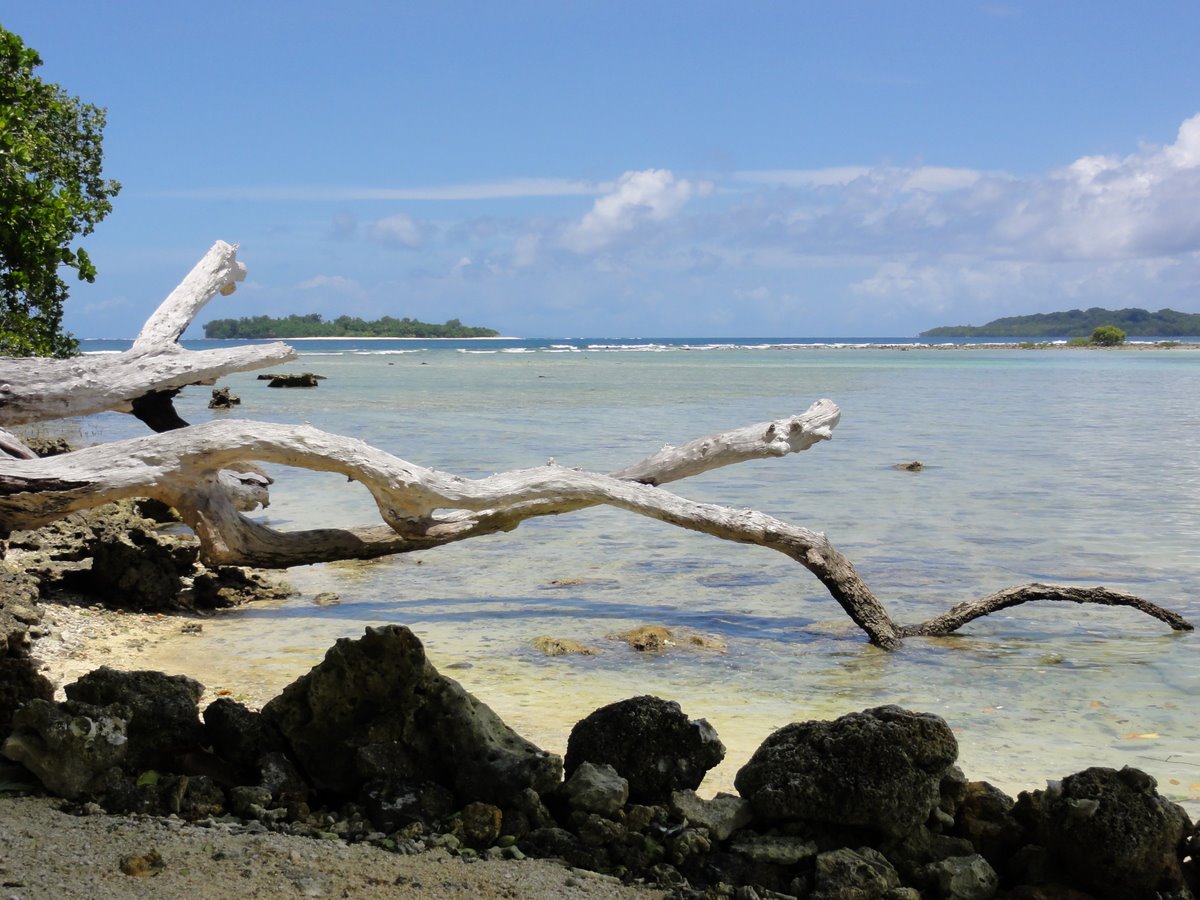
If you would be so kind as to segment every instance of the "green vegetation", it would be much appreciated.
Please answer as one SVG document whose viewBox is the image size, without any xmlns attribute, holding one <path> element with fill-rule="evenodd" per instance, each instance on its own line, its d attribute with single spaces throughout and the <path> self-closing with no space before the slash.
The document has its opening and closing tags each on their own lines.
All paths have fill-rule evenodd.
<svg viewBox="0 0 1200 900">
<path fill-rule="evenodd" d="M 1111 325 L 1104 325 L 1096 328 L 1093 332 L 1090 339 L 1092 344 L 1103 346 L 1117 346 L 1124 343 L 1127 335 L 1123 330 Z"/>
<path fill-rule="evenodd" d="M 79 280 L 93 282 L 97 271 L 85 251 L 71 246 L 76 237 L 88 235 L 109 212 L 120 184 L 102 177 L 102 134 L 106 111 L 69 95 L 58 85 L 44 82 L 32 72 L 43 60 L 16 35 L 0 27 L 0 354 L 16 356 L 68 356 L 77 351 L 77 340 L 61 332 L 62 308 L 69 289 L 59 273 L 62 267 L 76 270 Z"/>
<path fill-rule="evenodd" d="M 1098 308 L 1084 310 L 1075 309 L 1064 312 L 1000 318 L 981 326 L 945 326 L 921 332 L 921 337 L 994 337 L 1051 338 L 1088 337 L 1099 327 L 1110 326 L 1123 331 L 1130 336 L 1149 337 L 1153 336 L 1172 337 L 1200 336 L 1200 314 L 1190 314 L 1164 309 L 1152 313 L 1143 309 L 1133 308 L 1111 311 Z"/>
<path fill-rule="evenodd" d="M 204 325 L 205 338 L 217 339 L 331 337 L 394 337 L 439 338 L 495 337 L 500 333 L 490 328 L 464 326 L 456 317 L 441 325 L 423 322 L 409 318 L 398 319 L 388 316 L 372 321 L 366 321 L 358 317 L 342 316 L 326 323 L 319 313 L 305 315 L 291 315 L 281 318 L 262 316 L 212 320 Z"/>
</svg>

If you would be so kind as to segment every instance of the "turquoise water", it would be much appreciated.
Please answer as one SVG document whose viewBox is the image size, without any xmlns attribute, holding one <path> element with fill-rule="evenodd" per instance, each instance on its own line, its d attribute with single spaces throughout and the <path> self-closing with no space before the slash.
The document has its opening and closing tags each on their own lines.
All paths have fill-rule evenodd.
<svg viewBox="0 0 1200 900">
<path fill-rule="evenodd" d="M 222 380 L 243 398 L 237 417 L 298 423 L 360 438 L 411 461 L 472 477 L 547 461 L 602 471 L 619 468 L 667 444 L 800 411 L 822 396 L 843 408 L 834 439 L 796 456 L 724 469 L 671 486 L 691 499 L 757 509 L 828 534 L 902 623 L 923 620 L 960 601 L 1033 580 L 1124 588 L 1200 621 L 1200 352 L 1186 349 L 1095 352 L 865 347 L 778 346 L 790 342 L 691 342 L 688 350 L 648 342 L 564 341 L 451 344 L 428 342 L 299 342 L 300 360 L 281 368 L 327 375 L 317 390 L 271 390 L 251 373 Z M 1090 765 L 1136 765 L 1157 776 L 1161 792 L 1200 810 L 1197 639 L 1130 611 L 1062 604 L 1020 607 L 977 621 L 954 638 L 909 640 L 898 653 L 871 648 L 813 577 L 777 553 L 723 542 L 610 509 L 525 523 L 517 531 L 387 560 L 298 568 L 287 574 L 299 593 L 283 603 L 236 610 L 161 648 L 162 665 L 252 700 L 265 699 L 314 664 L 334 640 L 382 622 L 405 623 L 421 636 L 435 665 L 462 682 L 527 737 L 560 753 L 572 724 L 597 706 L 638 693 L 656 693 L 713 722 L 730 752 L 706 789 L 723 789 L 760 741 L 783 723 L 894 703 L 943 715 L 957 731 L 965 773 L 1016 792 Z M 370 496 L 338 476 L 277 469 L 271 508 L 260 514 L 280 528 L 377 522 Z M 662 655 L 637 654 L 606 636 L 645 623 L 717 637 L 727 651 L 676 648 Z M 530 645 L 541 634 L 577 639 L 604 651 L 594 656 L 546 658 Z M 90 440 L 142 432 L 127 417 L 106 414 L 81 426 Z M 177 403 L 186 419 L 209 420 L 207 388 L 191 388 Z M 340 604 L 317 607 L 311 599 L 322 590 L 339 594 Z M 916 458 L 927 467 L 917 474 L 892 467 Z"/>
</svg>

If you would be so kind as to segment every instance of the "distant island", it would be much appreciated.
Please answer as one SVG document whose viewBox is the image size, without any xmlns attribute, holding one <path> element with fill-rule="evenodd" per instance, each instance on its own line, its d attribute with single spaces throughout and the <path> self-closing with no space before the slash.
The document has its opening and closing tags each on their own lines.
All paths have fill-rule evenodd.
<svg viewBox="0 0 1200 900">
<path fill-rule="evenodd" d="M 944 326 L 921 332 L 920 337 L 975 337 L 1064 338 L 1089 336 L 1098 327 L 1108 325 L 1117 327 L 1132 337 L 1179 337 L 1200 335 L 1200 314 L 1189 314 L 1167 309 L 1151 312 L 1143 309 L 1131 308 L 1112 311 L 1099 308 L 1091 308 L 1086 310 L 1074 309 L 1069 311 L 1000 318 L 981 326 Z"/>
<path fill-rule="evenodd" d="M 398 319 L 388 315 L 373 321 L 343 315 L 331 321 L 324 321 L 321 314 L 291 315 L 280 318 L 258 316 L 233 319 L 215 319 L 204 324 L 205 337 L 212 339 L 310 338 L 333 337 L 460 338 L 499 337 L 499 332 L 489 328 L 465 326 L 456 317 L 440 325 L 407 318 Z"/>
</svg>

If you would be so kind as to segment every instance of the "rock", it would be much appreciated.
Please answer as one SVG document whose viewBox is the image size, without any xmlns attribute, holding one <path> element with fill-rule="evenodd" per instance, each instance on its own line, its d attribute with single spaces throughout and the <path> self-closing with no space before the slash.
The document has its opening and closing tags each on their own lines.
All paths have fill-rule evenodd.
<svg viewBox="0 0 1200 900">
<path fill-rule="evenodd" d="M 818 854 L 816 862 L 814 890 L 810 895 L 810 900 L 842 900 L 847 897 L 856 900 L 882 900 L 890 891 L 900 887 L 900 878 L 887 860 L 877 851 L 869 847 L 863 847 L 856 850 L 844 848 Z"/>
<path fill-rule="evenodd" d="M 230 390 L 227 386 L 223 388 L 213 388 L 211 398 L 208 404 L 208 409 L 229 409 L 241 403 L 240 398 L 231 394 Z"/>
<path fill-rule="evenodd" d="M 937 896 L 945 900 L 991 900 L 999 888 L 999 879 L 996 872 L 984 857 L 976 855 L 950 857 L 930 864 L 924 871 L 937 892 Z"/>
<path fill-rule="evenodd" d="M 489 803 L 475 802 L 465 806 L 458 814 L 458 827 L 454 830 L 457 835 L 461 831 L 460 837 L 467 846 L 477 849 L 482 849 L 492 846 L 501 835 L 502 811 L 497 807 Z"/>
<path fill-rule="evenodd" d="M 151 850 L 145 854 L 128 855 L 121 858 L 119 864 L 120 871 L 127 876 L 140 877 L 150 877 L 158 875 L 166 868 L 166 864 L 159 853 L 155 850 Z"/>
<path fill-rule="evenodd" d="M 613 815 L 624 806 L 628 799 L 629 785 L 626 779 L 620 776 L 612 766 L 605 764 L 595 765 L 585 761 L 577 768 L 560 788 L 561 794 L 572 809 L 607 816 Z"/>
<path fill-rule="evenodd" d="M 748 825 L 753 820 L 753 813 L 749 803 L 741 797 L 720 792 L 712 799 L 702 799 L 692 790 L 672 791 L 670 802 L 671 810 L 692 825 L 705 828 L 716 841 L 725 841 L 735 831 Z"/>
<path fill-rule="evenodd" d="M 71 800 L 84 798 L 100 784 L 106 773 L 125 762 L 127 754 L 126 718 L 107 710 L 76 703 L 56 704 L 36 698 L 14 713 L 11 733 L 1 748 L 5 756 L 24 765 L 53 793 Z"/>
<path fill-rule="evenodd" d="M 0 656 L 0 743 L 11 733 L 14 713 L 26 703 L 34 699 L 49 701 L 54 698 L 54 685 L 44 676 L 39 673 L 35 662 L 27 657 L 8 657 Z"/>
<path fill-rule="evenodd" d="M 22 438 L 22 443 L 39 458 L 47 458 L 72 452 L 74 448 L 67 439 L 59 436 L 34 435 Z"/>
<path fill-rule="evenodd" d="M 502 829 L 505 834 L 514 836 L 519 839 L 533 830 L 555 826 L 555 821 L 537 793 L 531 789 L 525 789 L 514 796 L 504 810 Z"/>
<path fill-rule="evenodd" d="M 675 645 L 671 631 L 664 626 L 642 626 L 625 632 L 609 635 L 610 638 L 623 641 L 636 650 L 643 652 L 660 652 Z"/>
<path fill-rule="evenodd" d="M 453 789 L 462 802 L 481 800 L 503 806 L 526 787 L 541 793 L 559 784 L 562 761 L 515 734 L 492 710 L 429 664 L 420 641 L 409 629 L 394 625 L 367 629 L 362 639 L 339 639 L 319 665 L 293 683 L 263 708 L 263 716 L 281 732 L 294 757 L 317 788 L 353 798 L 365 782 L 379 776 L 379 764 L 370 759 L 387 760 L 392 777 L 432 781 Z"/>
<path fill-rule="evenodd" d="M 529 832 L 522 841 L 520 846 L 525 853 L 536 857 L 557 858 L 571 860 L 576 858 L 580 847 L 579 840 L 575 835 L 564 829 L 556 827 L 542 827 Z"/>
<path fill-rule="evenodd" d="M 650 696 L 640 696 L 608 705 L 597 710 L 575 725 L 568 738 L 565 769 L 569 776 L 584 762 L 610 765 L 629 782 L 630 799 L 639 802 L 652 802 L 669 798 L 673 790 L 698 788 L 706 773 L 723 759 L 725 750 L 716 733 L 706 720 L 689 721 L 677 703 Z"/>
<path fill-rule="evenodd" d="M 918 472 L 922 471 L 926 467 L 923 463 L 917 460 L 907 462 L 894 464 L 893 468 L 901 471 Z"/>
<path fill-rule="evenodd" d="M 756 815 L 773 822 L 806 821 L 865 828 L 890 837 L 899 837 L 926 821 L 940 803 L 940 782 L 957 756 L 957 743 L 948 725 L 938 716 L 910 712 L 895 706 L 884 706 L 844 716 L 831 722 L 814 721 L 789 724 L 769 736 L 735 777 L 737 791 L 751 803 Z"/>
<path fill-rule="evenodd" d="M 192 585 L 193 605 L 200 609 L 227 608 L 255 601 L 285 599 L 295 591 L 286 581 L 246 568 L 230 566 L 219 566 L 213 569 L 197 566 Z"/>
<path fill-rule="evenodd" d="M 973 846 L 993 867 L 1002 868 L 1007 860 L 1027 841 L 1024 830 L 1012 815 L 1014 801 L 1004 793 L 987 782 L 972 782 L 967 784 L 956 813 L 954 833 L 969 840 Z"/>
<path fill-rule="evenodd" d="M 1038 842 L 1047 849 L 1051 862 L 1063 875 L 1062 881 L 1114 900 L 1148 900 L 1183 890 L 1185 882 L 1179 850 L 1192 827 L 1185 810 L 1157 794 L 1155 780 L 1144 772 L 1128 767 L 1119 770 L 1097 766 L 1069 776 L 1046 790 L 1020 794 L 1013 815 L 1035 834 Z"/>
<path fill-rule="evenodd" d="M 0 656 L 25 657 L 29 655 L 31 644 L 29 629 L 41 622 L 41 612 L 38 607 L 39 591 L 39 581 L 28 573 L 9 568 L 7 564 L 1 564 L 0 569 Z"/>
<path fill-rule="evenodd" d="M 128 766 L 135 770 L 150 769 L 177 770 L 177 759 L 198 748 L 204 735 L 199 715 L 198 702 L 204 687 L 193 679 L 181 675 L 171 676 L 151 671 L 122 672 L 108 667 L 101 667 L 64 688 L 68 700 L 100 707 L 122 707 L 127 709 Z"/>
<path fill-rule="evenodd" d="M 814 841 L 799 836 L 768 835 L 746 833 L 731 841 L 730 852 L 747 858 L 757 863 L 767 863 L 785 866 L 790 866 L 818 856 L 818 847 Z"/>
<path fill-rule="evenodd" d="M 598 651 L 574 640 L 558 638 L 542 635 L 533 639 L 531 646 L 549 656 L 560 656 L 572 654 L 585 655 L 593 655 Z"/>
<path fill-rule="evenodd" d="M 220 698 L 204 709 L 205 737 L 207 745 L 212 747 L 214 753 L 245 779 L 257 776 L 260 761 L 265 754 L 283 750 L 284 743 L 277 731 L 256 712 L 229 698 Z"/>
<path fill-rule="evenodd" d="M 317 387 L 320 380 L 324 380 L 324 376 L 315 375 L 314 373 L 307 372 L 296 374 L 277 374 L 269 376 L 270 380 L 268 386 L 272 388 L 311 387 Z"/>
</svg>

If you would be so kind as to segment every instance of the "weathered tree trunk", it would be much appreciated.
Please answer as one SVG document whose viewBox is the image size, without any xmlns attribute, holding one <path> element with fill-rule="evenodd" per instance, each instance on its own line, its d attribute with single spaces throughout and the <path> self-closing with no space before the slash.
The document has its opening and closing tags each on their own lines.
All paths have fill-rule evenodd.
<svg viewBox="0 0 1200 900">
<path fill-rule="evenodd" d="M 180 386 L 290 358 L 293 351 L 281 344 L 224 351 L 188 352 L 175 343 L 196 311 L 217 292 L 228 293 L 244 273 L 233 248 L 220 242 L 151 318 L 129 352 L 87 360 L 83 377 L 79 361 L 1 361 L 0 425 L 108 409 L 151 409 L 144 417 L 164 433 L 92 447 L 48 459 L 34 459 L 13 435 L 0 433 L 0 530 L 32 528 L 81 509 L 130 496 L 151 496 L 175 506 L 195 532 L 207 562 L 275 567 L 402 553 L 512 529 L 527 519 L 605 504 L 726 540 L 763 546 L 786 555 L 813 573 L 874 644 L 891 649 L 906 636 L 947 634 L 979 616 L 1031 600 L 1066 600 L 1130 606 L 1184 631 L 1192 628 L 1182 617 L 1134 596 L 1105 590 L 1027 585 L 964 604 L 919 626 L 898 626 L 848 561 L 821 534 L 756 512 L 694 502 L 663 489 L 660 485 L 747 460 L 786 456 L 830 438 L 841 414 L 833 401 L 819 400 L 802 414 L 702 438 L 680 447 L 668 447 L 609 476 L 549 465 L 471 480 L 415 465 L 364 443 L 307 427 L 229 420 L 178 429 L 169 400 Z M 260 461 L 342 474 L 368 488 L 385 525 L 281 533 L 238 512 L 266 501 L 268 480 L 253 466 Z M 35 385 L 49 392 L 39 402 Z"/>
<path fill-rule="evenodd" d="M 117 354 L 77 357 L 65 360 L 0 358 L 0 427 L 89 414 L 110 410 L 131 411 L 135 401 L 155 392 L 168 392 L 188 385 L 210 382 L 225 374 L 256 369 L 295 358 L 295 351 L 284 343 L 195 351 L 184 350 L 177 342 L 193 317 L 217 292 L 228 296 L 245 276 L 245 267 L 236 260 L 236 247 L 218 241 L 149 319 L 129 350 Z"/>
</svg>

